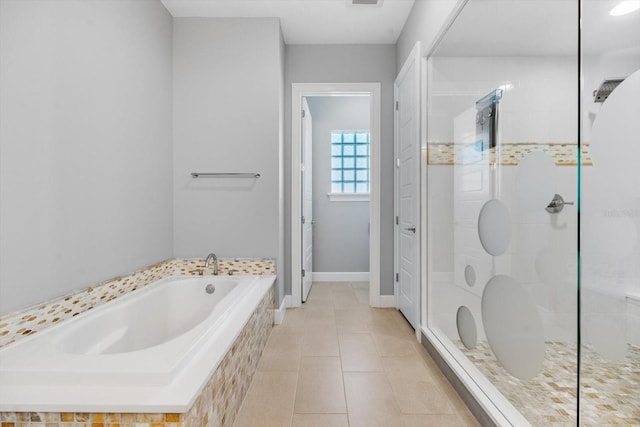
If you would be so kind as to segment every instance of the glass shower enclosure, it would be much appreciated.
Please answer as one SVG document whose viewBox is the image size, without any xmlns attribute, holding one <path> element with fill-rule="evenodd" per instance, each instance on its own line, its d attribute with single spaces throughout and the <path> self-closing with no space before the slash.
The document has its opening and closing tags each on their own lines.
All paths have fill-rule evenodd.
<svg viewBox="0 0 640 427">
<path fill-rule="evenodd" d="M 640 165 L 640 9 L 639 1 L 587 0 L 471 0 L 460 2 L 459 12 L 427 59 L 426 164 L 426 262 L 427 337 L 439 347 L 448 363 L 467 378 L 467 384 L 498 425 L 568 426 L 573 425 L 640 425 Z M 632 11 L 622 14 L 613 9 L 623 3 Z"/>
</svg>

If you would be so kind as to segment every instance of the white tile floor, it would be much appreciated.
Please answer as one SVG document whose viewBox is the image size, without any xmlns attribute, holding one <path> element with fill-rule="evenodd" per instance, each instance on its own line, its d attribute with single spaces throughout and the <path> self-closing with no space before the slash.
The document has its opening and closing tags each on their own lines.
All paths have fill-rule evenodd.
<svg viewBox="0 0 640 427">
<path fill-rule="evenodd" d="M 421 345 L 417 342 L 414 332 L 396 309 L 376 309 L 368 307 L 368 282 L 352 283 L 314 283 L 308 302 L 301 308 L 287 310 L 283 324 L 274 327 L 253 380 L 235 422 L 235 427 L 376 427 L 479 426 L 476 421 Z"/>
</svg>

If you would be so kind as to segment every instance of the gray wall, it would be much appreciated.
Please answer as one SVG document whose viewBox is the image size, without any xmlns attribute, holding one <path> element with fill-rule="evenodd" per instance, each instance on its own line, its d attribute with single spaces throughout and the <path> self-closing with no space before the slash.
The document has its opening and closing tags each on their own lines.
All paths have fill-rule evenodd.
<svg viewBox="0 0 640 427">
<path fill-rule="evenodd" d="M 220 257 L 279 257 L 281 201 L 280 186 L 281 109 L 283 80 L 281 35 L 279 21 L 273 18 L 251 19 L 177 18 L 174 22 L 174 251 L 175 257 L 203 257 L 213 251 Z M 262 174 L 259 179 L 217 178 L 191 178 L 190 173 L 194 171 L 205 172 L 254 172 Z M 282 288 L 277 297 L 282 298 Z"/>
<path fill-rule="evenodd" d="M 426 55 L 448 18 L 455 8 L 459 0 L 416 0 L 396 44 L 397 50 L 397 70 L 400 70 L 417 41 L 421 42 L 422 57 Z"/>
<path fill-rule="evenodd" d="M 370 130 L 370 97 L 332 97 L 307 97 L 313 121 L 313 218 L 315 222 L 313 230 L 313 272 L 369 272 L 369 201 L 350 202 L 342 202 L 330 201 L 327 195 L 331 189 L 331 132 L 335 130 Z"/>
<path fill-rule="evenodd" d="M 290 259 L 291 253 L 290 216 L 291 204 L 288 196 L 290 192 L 291 136 L 291 83 L 344 82 L 381 82 L 381 87 L 381 221 L 380 291 L 382 295 L 392 295 L 394 290 L 393 281 L 394 258 L 393 253 L 393 126 L 393 84 L 396 74 L 396 50 L 394 45 L 287 45 L 286 49 L 285 62 L 285 190 L 285 260 Z M 284 267 L 287 294 L 291 294 L 290 266 L 288 262 Z"/>
<path fill-rule="evenodd" d="M 0 313 L 22 308 L 145 266 L 172 257 L 172 237 L 171 132 L 172 18 L 159 2 L 150 0 L 128 1 L 99 1 L 87 0 L 55 1 L 1 0 L 0 8 Z"/>
</svg>

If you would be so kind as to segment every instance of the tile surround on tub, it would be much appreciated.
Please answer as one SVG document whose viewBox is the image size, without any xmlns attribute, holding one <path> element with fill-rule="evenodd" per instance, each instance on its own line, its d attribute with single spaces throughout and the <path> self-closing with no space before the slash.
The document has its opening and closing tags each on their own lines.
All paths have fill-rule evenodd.
<svg viewBox="0 0 640 427">
<path fill-rule="evenodd" d="M 275 297 L 275 286 L 272 285 L 244 326 L 239 336 L 210 377 L 190 409 L 185 413 L 72 413 L 8 412 L 0 413 L 0 421 L 2 427 L 115 427 L 223 427 L 232 426 L 241 404 L 255 372 L 273 325 Z"/>
<path fill-rule="evenodd" d="M 92 309 L 160 279 L 174 275 L 197 275 L 204 265 L 204 259 L 170 259 L 150 266 L 123 277 L 117 277 L 101 283 L 91 286 L 72 294 L 15 312 L 8 313 L 0 316 L 0 348 L 13 343 L 88 310 Z M 271 259 L 220 259 L 219 264 L 219 275 L 224 275 L 231 271 L 236 275 L 263 275 L 276 273 L 275 262 Z M 212 275 L 212 267 L 203 271 L 205 275 Z"/>
</svg>

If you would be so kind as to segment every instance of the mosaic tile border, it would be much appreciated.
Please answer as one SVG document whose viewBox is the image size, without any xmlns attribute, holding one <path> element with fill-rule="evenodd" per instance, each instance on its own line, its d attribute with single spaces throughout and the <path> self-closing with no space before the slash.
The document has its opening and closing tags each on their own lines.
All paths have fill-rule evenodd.
<svg viewBox="0 0 640 427">
<path fill-rule="evenodd" d="M 242 330 L 232 346 L 209 379 L 198 397 L 187 413 L 148 414 L 114 413 L 37 413 L 33 412 L 21 413 L 5 412 L 0 414 L 1 427 L 205 427 L 228 427 L 232 426 L 255 372 L 273 326 L 275 298 L 275 286 L 272 285 Z"/>
<path fill-rule="evenodd" d="M 524 142 L 520 143 L 501 143 L 500 148 L 500 165 L 509 166 L 516 166 L 530 153 L 540 151 L 549 154 L 558 166 L 573 166 L 577 165 L 576 153 L 577 149 L 577 143 L 545 143 Z M 493 163 L 497 156 L 495 147 L 485 152 L 478 152 L 472 144 L 437 143 L 427 144 L 427 165 L 446 165 L 465 164 L 469 162 L 469 158 L 473 159 L 482 157 L 487 152 L 489 156 L 488 162 Z M 589 144 L 582 144 L 582 153 L 581 158 L 583 166 L 593 166 Z"/>
<path fill-rule="evenodd" d="M 212 267 L 204 270 L 204 259 L 171 259 L 150 266 L 144 269 L 136 271 L 124 277 L 117 277 L 51 301 L 24 309 L 20 311 L 8 313 L 0 316 L 0 348 L 9 345 L 54 325 L 60 322 L 107 303 L 156 281 L 174 275 L 198 275 L 201 269 L 205 275 L 211 275 L 213 271 Z M 275 261 L 271 259 L 220 259 L 219 264 L 219 275 L 225 275 L 230 272 L 235 275 L 267 275 L 276 273 Z"/>
</svg>

